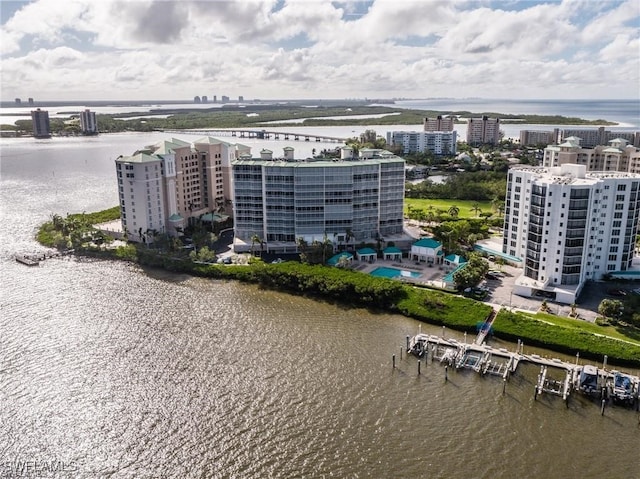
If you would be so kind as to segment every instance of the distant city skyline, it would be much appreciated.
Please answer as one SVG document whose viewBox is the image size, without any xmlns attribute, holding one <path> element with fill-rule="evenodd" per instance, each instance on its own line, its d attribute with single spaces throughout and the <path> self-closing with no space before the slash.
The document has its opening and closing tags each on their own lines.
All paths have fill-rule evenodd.
<svg viewBox="0 0 640 479">
<path fill-rule="evenodd" d="M 638 99 L 640 95 L 640 4 L 637 0 L 597 2 L 585 0 L 557 1 L 483 0 L 464 2 L 429 0 L 385 0 L 338 2 L 307 0 L 242 0 L 198 1 L 34 0 L 2 2 L 0 36 L 1 101 L 32 97 L 37 101 L 92 100 L 187 100 L 199 96 L 255 99 L 422 98 L 445 97 L 455 98 Z"/>
</svg>

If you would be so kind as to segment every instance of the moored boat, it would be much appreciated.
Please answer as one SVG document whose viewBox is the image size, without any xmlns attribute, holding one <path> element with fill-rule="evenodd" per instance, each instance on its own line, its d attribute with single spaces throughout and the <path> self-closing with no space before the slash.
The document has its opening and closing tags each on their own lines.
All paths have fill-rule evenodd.
<svg viewBox="0 0 640 479">
<path fill-rule="evenodd" d="M 585 365 L 578 369 L 577 384 L 573 385 L 582 393 L 588 395 L 594 395 L 599 392 L 598 383 L 598 368 L 592 365 Z"/>
<path fill-rule="evenodd" d="M 637 377 L 626 374 L 617 371 L 613 371 L 613 382 L 611 392 L 613 400 L 621 403 L 632 404 L 638 395 L 638 389 L 640 385 Z"/>
<path fill-rule="evenodd" d="M 408 352 L 416 356 L 421 358 L 425 353 L 427 349 L 429 336 L 425 334 L 420 333 L 413 337 L 410 342 L 408 346 Z"/>
</svg>

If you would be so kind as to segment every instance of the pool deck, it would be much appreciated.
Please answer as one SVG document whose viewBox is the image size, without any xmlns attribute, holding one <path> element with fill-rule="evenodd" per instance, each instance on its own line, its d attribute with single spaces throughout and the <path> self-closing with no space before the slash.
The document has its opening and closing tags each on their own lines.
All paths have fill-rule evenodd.
<svg viewBox="0 0 640 479">
<path fill-rule="evenodd" d="M 396 260 L 386 260 L 378 259 L 370 264 L 368 261 L 356 261 L 355 258 L 352 264 L 352 269 L 368 274 L 377 268 L 382 267 L 386 267 L 420 273 L 421 277 L 400 277 L 392 279 L 400 281 L 426 285 L 438 288 L 445 288 L 446 286 L 442 280 L 444 276 L 455 268 L 443 266 L 428 265 L 424 263 L 418 263 L 405 259 L 400 262 Z"/>
</svg>

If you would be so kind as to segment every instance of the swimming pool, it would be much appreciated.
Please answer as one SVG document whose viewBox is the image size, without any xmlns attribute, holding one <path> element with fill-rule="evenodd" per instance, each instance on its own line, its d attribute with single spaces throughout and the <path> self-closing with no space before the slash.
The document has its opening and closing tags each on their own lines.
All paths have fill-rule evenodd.
<svg viewBox="0 0 640 479">
<path fill-rule="evenodd" d="M 417 278 L 421 276 L 422 273 L 403 270 L 387 267 L 377 267 L 376 269 L 370 272 L 370 275 L 378 277 L 391 278 L 403 277 L 412 278 Z"/>
</svg>

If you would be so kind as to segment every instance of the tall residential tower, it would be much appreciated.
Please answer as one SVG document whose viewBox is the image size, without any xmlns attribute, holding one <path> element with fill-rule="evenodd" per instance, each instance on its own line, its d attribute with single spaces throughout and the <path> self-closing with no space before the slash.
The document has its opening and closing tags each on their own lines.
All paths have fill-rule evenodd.
<svg viewBox="0 0 640 479">
<path fill-rule="evenodd" d="M 48 111 L 42 110 L 39 108 L 31 111 L 32 122 L 33 126 L 33 136 L 36 138 L 51 138 L 50 123 Z"/>
<path fill-rule="evenodd" d="M 359 242 L 374 242 L 381 238 L 403 234 L 404 171 L 405 161 L 385 150 L 360 150 L 358 157 L 352 157 L 350 148 L 344 147 L 341 160 L 321 159 L 294 160 L 293 149 L 286 149 L 282 158 L 273 158 L 271 151 L 263 150 L 259 159 L 246 155 L 233 162 L 235 250 L 239 251 L 248 250 L 256 235 L 266 243 L 267 252 L 296 252 L 299 240 L 310 244 L 314 241 Z"/>
<path fill-rule="evenodd" d="M 586 280 L 599 280 L 607 273 L 631 269 L 640 215 L 640 174 L 609 172 L 587 172 L 585 165 L 564 164 L 558 167 L 545 168 L 516 167 L 509 170 L 507 187 L 503 247 L 504 253 L 521 258 L 524 263 L 524 272 L 516 281 L 514 293 L 531 297 L 538 291 L 552 293 L 559 302 L 574 303 Z"/>
</svg>

